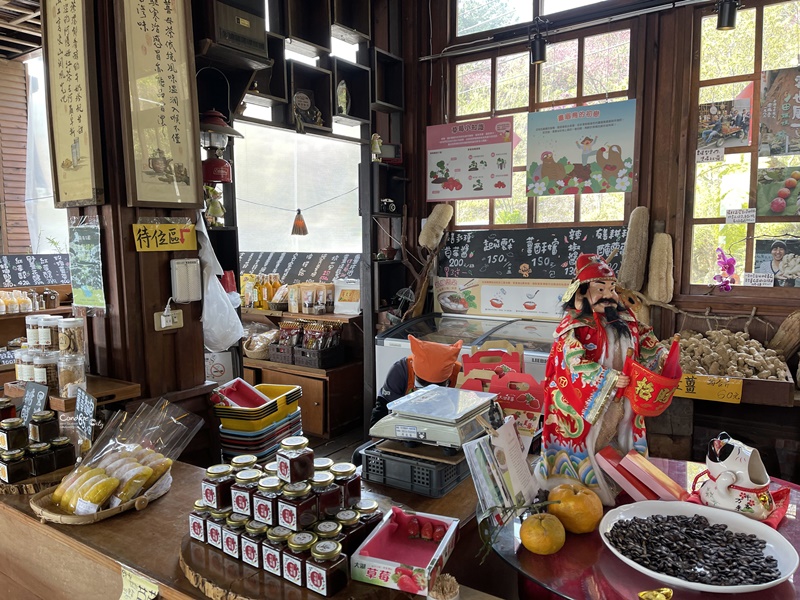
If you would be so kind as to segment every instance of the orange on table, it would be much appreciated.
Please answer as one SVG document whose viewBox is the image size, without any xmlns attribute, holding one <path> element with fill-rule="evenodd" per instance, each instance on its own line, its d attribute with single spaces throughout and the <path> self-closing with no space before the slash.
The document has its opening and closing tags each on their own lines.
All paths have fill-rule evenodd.
<svg viewBox="0 0 800 600">
<path fill-rule="evenodd" d="M 591 490 L 581 485 L 575 484 L 563 484 L 554 488 L 549 492 L 548 501 L 559 501 L 559 503 L 548 505 L 548 512 L 556 516 L 561 522 L 566 530 L 572 533 L 587 533 L 595 530 L 603 517 L 603 507 L 599 496 Z"/>
<path fill-rule="evenodd" d="M 557 517 L 547 513 L 532 514 L 524 520 L 520 529 L 520 539 L 524 547 L 535 554 L 544 555 L 554 554 L 562 548 L 565 542 L 565 532 L 564 527 Z"/>
</svg>

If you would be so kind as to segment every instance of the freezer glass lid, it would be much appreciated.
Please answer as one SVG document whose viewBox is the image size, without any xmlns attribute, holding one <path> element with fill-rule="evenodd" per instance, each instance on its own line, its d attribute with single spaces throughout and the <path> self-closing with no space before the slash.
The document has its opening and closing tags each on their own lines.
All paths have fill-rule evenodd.
<svg viewBox="0 0 800 600">
<path fill-rule="evenodd" d="M 401 415 L 422 419 L 456 423 L 462 419 L 488 408 L 492 399 L 497 395 L 493 394 L 437 386 L 431 385 L 416 391 L 387 405 L 391 412 Z"/>
<path fill-rule="evenodd" d="M 558 323 L 554 321 L 541 321 L 519 320 L 508 323 L 488 336 L 484 341 L 506 340 L 515 345 L 519 343 L 523 345 L 524 350 L 528 350 L 549 353 L 554 340 L 553 335 Z"/>
<path fill-rule="evenodd" d="M 431 315 L 431 316 L 410 322 L 407 327 L 401 329 L 392 337 L 396 339 L 400 337 L 404 338 L 411 335 L 420 340 L 441 343 L 450 345 L 455 343 L 459 340 L 463 340 L 464 345 L 470 345 L 476 340 L 504 323 L 498 319 L 488 319 Z"/>
</svg>

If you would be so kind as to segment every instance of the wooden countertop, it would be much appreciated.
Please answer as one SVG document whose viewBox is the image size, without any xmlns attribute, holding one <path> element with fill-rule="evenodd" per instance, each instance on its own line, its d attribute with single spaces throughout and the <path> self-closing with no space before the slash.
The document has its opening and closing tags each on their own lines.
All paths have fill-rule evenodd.
<svg viewBox="0 0 800 600">
<path fill-rule="evenodd" d="M 179 567 L 180 547 L 188 529 L 188 514 L 199 493 L 204 469 L 179 462 L 173 466 L 174 483 L 171 491 L 141 512 L 131 511 L 91 525 L 73 526 L 40 523 L 31 512 L 28 496 L 0 496 L 0 554 L 4 557 L 0 564 L 0 573 L 25 586 L 33 595 L 50 600 L 72 600 L 79 597 L 83 600 L 106 600 L 120 596 L 122 589 L 120 572 L 123 564 L 157 582 L 164 600 L 206 598 L 187 581 Z M 442 499 L 424 498 L 408 492 L 364 482 L 365 496 L 376 498 L 383 504 L 392 499 L 395 503 L 418 511 L 446 515 L 467 521 L 474 515 L 477 499 L 473 485 L 468 478 Z M 357 582 L 352 582 L 339 596 L 353 600 L 407 598 L 405 594 Z M 284 596 L 304 600 L 317 599 L 318 595 L 281 581 L 280 589 L 288 590 Z"/>
</svg>

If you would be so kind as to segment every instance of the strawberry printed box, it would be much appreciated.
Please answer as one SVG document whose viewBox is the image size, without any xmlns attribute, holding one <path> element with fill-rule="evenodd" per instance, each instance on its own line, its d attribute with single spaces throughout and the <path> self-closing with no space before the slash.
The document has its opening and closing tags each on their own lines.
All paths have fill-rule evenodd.
<svg viewBox="0 0 800 600">
<path fill-rule="evenodd" d="M 351 576 L 353 580 L 425 596 L 454 549 L 458 531 L 458 519 L 426 513 L 407 513 L 394 506 L 391 511 L 350 558 Z"/>
</svg>

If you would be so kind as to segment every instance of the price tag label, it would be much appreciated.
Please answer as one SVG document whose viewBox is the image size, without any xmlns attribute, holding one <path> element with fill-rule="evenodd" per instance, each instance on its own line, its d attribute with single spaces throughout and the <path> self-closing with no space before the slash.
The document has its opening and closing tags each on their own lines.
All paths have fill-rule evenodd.
<svg viewBox="0 0 800 600">
<path fill-rule="evenodd" d="M 13 352 L 7 350 L 0 352 L 0 364 L 13 364 L 15 360 Z"/>
<path fill-rule="evenodd" d="M 121 565 L 121 572 L 123 588 L 120 600 L 152 600 L 158 596 L 159 592 L 159 588 L 157 584 L 138 573 L 123 565 Z"/>
<path fill-rule="evenodd" d="M 717 377 L 700 375 L 684 374 L 681 379 L 675 394 L 677 396 L 705 400 L 737 404 L 741 403 L 743 380 L 739 378 Z"/>
<path fill-rule="evenodd" d="M 743 275 L 743 279 L 742 283 L 744 286 L 767 287 L 774 287 L 774 274 L 770 273 L 757 273 L 745 272 Z"/>
<path fill-rule="evenodd" d="M 726 209 L 726 224 L 731 224 L 756 223 L 756 208 L 750 208 L 746 209 Z"/>
<path fill-rule="evenodd" d="M 724 160 L 724 148 L 711 147 L 713 148 L 700 148 L 696 150 L 696 163 L 715 162 L 720 162 Z"/>
<path fill-rule="evenodd" d="M 92 440 L 95 421 L 94 419 L 97 400 L 83 389 L 79 388 L 77 390 L 75 412 L 76 427 L 85 439 Z"/>
<path fill-rule="evenodd" d="M 48 397 L 48 386 L 32 382 L 27 382 L 20 415 L 26 427 L 28 426 L 34 413 L 43 410 L 46 405 Z"/>
</svg>

